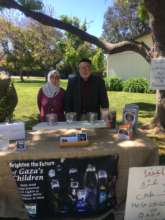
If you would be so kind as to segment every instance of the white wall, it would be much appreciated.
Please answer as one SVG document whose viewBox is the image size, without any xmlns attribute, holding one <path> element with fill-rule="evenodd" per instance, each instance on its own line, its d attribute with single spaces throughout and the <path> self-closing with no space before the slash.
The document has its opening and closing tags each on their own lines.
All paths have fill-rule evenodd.
<svg viewBox="0 0 165 220">
<path fill-rule="evenodd" d="M 131 51 L 127 51 L 127 52 L 120 53 L 112 55 L 109 56 L 108 61 L 108 70 L 109 76 L 117 76 L 124 80 L 125 80 L 131 77 L 143 77 L 147 79 L 149 79 L 149 65 L 143 57 Z"/>
<path fill-rule="evenodd" d="M 136 53 L 131 51 L 126 51 L 128 52 L 124 52 L 111 55 L 107 55 L 107 70 L 108 76 L 117 76 L 124 80 L 125 80 L 131 77 L 143 77 L 147 79 L 149 79 L 149 69 L 150 69 L 149 65 L 145 59 L 140 55 Z M 150 45 L 151 47 L 152 43 L 151 35 L 146 35 L 136 40 L 145 42 L 149 47 Z"/>
</svg>

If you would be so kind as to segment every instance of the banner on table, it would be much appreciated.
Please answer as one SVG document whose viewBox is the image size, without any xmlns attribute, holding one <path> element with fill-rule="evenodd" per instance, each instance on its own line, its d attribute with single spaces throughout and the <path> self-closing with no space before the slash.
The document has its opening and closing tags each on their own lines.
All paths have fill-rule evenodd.
<svg viewBox="0 0 165 220">
<path fill-rule="evenodd" d="M 110 155 L 110 156 L 106 156 L 91 158 L 78 158 L 58 159 L 42 160 L 10 161 L 10 167 L 13 175 L 16 181 L 19 191 L 20 192 L 27 212 L 30 217 L 36 219 L 42 217 L 62 215 L 72 216 L 79 215 L 95 215 L 106 211 L 114 207 L 116 202 L 115 193 L 115 188 L 117 176 L 118 155 Z"/>
</svg>

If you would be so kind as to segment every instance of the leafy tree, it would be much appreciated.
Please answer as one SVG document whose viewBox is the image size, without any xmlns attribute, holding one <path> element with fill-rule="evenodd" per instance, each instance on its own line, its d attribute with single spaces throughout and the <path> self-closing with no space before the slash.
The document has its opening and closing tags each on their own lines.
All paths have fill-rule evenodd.
<svg viewBox="0 0 165 220">
<path fill-rule="evenodd" d="M 93 68 L 95 72 L 99 71 L 99 73 L 103 71 L 105 66 L 104 63 L 104 57 L 103 52 L 100 48 L 99 50 L 90 44 L 85 42 L 78 36 L 72 34 L 68 32 L 64 32 L 64 38 L 61 40 L 60 45 L 63 56 L 63 59 L 61 64 L 60 62 L 59 68 L 60 72 L 62 72 L 65 77 L 69 75 L 69 74 L 76 73 L 77 71 L 77 67 L 79 62 L 82 58 L 87 57 L 91 59 L 92 61 L 94 58 Z M 62 16 L 61 19 L 64 22 L 73 25 L 78 28 L 84 31 L 87 31 L 86 22 L 81 23 L 79 18 L 75 17 Z"/>
<path fill-rule="evenodd" d="M 104 40 L 99 39 L 96 37 L 87 33 L 80 29 L 70 24 L 54 18 L 42 13 L 43 12 L 36 12 L 35 10 L 31 10 L 27 9 L 28 8 L 23 5 L 19 4 L 18 1 L 14 0 L 0 0 L 0 6 L 4 8 L 13 9 L 17 9 L 23 13 L 28 17 L 30 17 L 36 20 L 45 25 L 59 28 L 69 32 L 80 37 L 83 40 L 96 45 L 97 46 L 101 48 L 107 53 L 114 53 L 121 52 L 129 50 L 132 50 L 140 54 L 141 54 L 149 63 L 151 59 L 150 54 L 149 55 L 150 50 L 144 43 L 136 42 L 124 41 L 120 43 L 116 44 L 113 44 Z M 30 0 L 28 1 L 33 1 L 35 2 L 37 0 Z M 148 1 L 150 0 L 146 0 L 144 1 Z M 36 9 L 37 11 L 37 6 Z"/>
<path fill-rule="evenodd" d="M 4 122 L 5 120 L 9 120 L 9 122 L 12 118 L 14 110 L 17 104 L 17 96 L 16 91 L 13 84 L 12 83 L 11 79 L 3 72 L 0 72 L 0 122 Z"/>
<path fill-rule="evenodd" d="M 3 28 L 4 26 L 0 39 L 3 48 L 6 55 L 6 63 L 2 65 L 5 66 L 11 71 L 19 73 L 22 80 L 23 80 L 23 73 L 31 73 L 34 71 L 44 72 L 49 70 L 51 68 L 55 68 L 57 63 L 61 61 L 62 55 L 60 49 L 59 51 L 58 43 L 61 38 L 61 33 L 56 31 L 54 28 L 48 27 L 35 22 L 28 23 L 26 27 L 24 28 L 17 27 L 13 25 L 9 22 L 7 22 L 1 19 L 0 23 Z"/>
<path fill-rule="evenodd" d="M 139 35 L 144 33 L 149 32 L 148 20 L 145 19 L 141 20 L 138 15 L 139 13 L 139 8 L 138 6 L 139 0 L 131 0 L 126 4 L 122 1 L 115 2 L 113 6 L 109 7 L 108 8 L 104 16 L 103 30 L 103 37 L 108 40 L 112 42 L 118 42 L 122 40 L 132 40 Z"/>
<path fill-rule="evenodd" d="M 56 65 L 62 60 L 63 56 L 60 46 L 60 42 L 63 37 L 63 34 L 55 29 L 41 24 L 35 22 L 31 22 L 28 26 L 26 30 L 26 33 L 31 32 L 32 36 L 28 36 L 31 38 L 32 37 L 37 40 L 34 43 L 33 41 L 29 39 L 31 42 L 32 53 L 33 57 L 34 57 L 35 63 L 42 71 L 47 71 L 52 68 L 56 68 Z"/>
<path fill-rule="evenodd" d="M 103 53 L 101 49 L 100 48 L 96 48 L 96 51 L 92 58 L 92 62 L 94 71 L 96 72 L 100 71 L 99 72 L 103 73 L 105 70 L 105 58 Z"/>
<path fill-rule="evenodd" d="M 26 8 L 30 10 L 39 11 L 43 9 L 43 5 L 42 1 L 38 0 L 17 0 L 16 2 L 20 3 L 22 5 Z M 2 8 L 4 6 L 6 6 L 6 5 L 5 1 L 1 1 Z"/>
<path fill-rule="evenodd" d="M 85 20 L 81 25 L 81 22 L 79 18 L 74 16 L 72 17 L 67 16 L 63 15 L 62 17 L 61 15 L 61 21 L 63 21 L 65 23 L 71 24 L 72 26 L 77 27 L 77 28 L 82 30 L 83 31 L 87 31 L 87 25 Z M 77 48 L 78 47 L 84 43 L 84 42 L 79 36 L 73 35 L 73 34 L 69 32 L 65 32 L 65 34 L 66 38 L 70 39 L 70 40 L 72 43 L 73 47 Z"/>
<path fill-rule="evenodd" d="M 153 57 L 165 56 L 165 39 L 164 35 L 165 31 L 165 12 L 164 14 L 165 8 L 165 0 L 139 0 L 139 11 L 144 20 L 146 13 L 149 17 L 154 44 L 154 48 L 150 48 L 146 46 L 143 42 L 129 41 L 123 41 L 118 43 L 112 44 L 114 43 L 104 41 L 104 39 L 100 39 L 83 31 L 78 28 L 71 25 L 72 24 L 65 23 L 59 20 L 46 15 L 40 12 L 35 12 L 34 10 L 30 10 L 25 7 L 19 3 L 15 0 L 0 0 L 0 6 L 7 8 L 17 9 L 24 13 L 25 15 L 34 19 L 46 25 L 56 27 L 62 29 L 78 36 L 83 40 L 91 43 L 96 45 L 104 50 L 105 52 L 111 54 L 131 50 L 138 53 L 144 57 L 149 63 Z M 157 107 L 156 116 L 154 121 L 155 125 L 161 126 L 165 129 L 165 116 L 164 118 L 165 112 L 165 91 L 160 91 L 159 95 L 159 99 L 157 99 Z M 127 3 L 131 0 L 119 0 L 118 1 Z M 30 1 L 36 1 L 32 0 Z"/>
</svg>

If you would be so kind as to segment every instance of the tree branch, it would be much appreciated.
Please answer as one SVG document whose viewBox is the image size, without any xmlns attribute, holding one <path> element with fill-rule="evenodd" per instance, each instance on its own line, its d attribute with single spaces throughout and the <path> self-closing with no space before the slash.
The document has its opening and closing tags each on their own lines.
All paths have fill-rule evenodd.
<svg viewBox="0 0 165 220">
<path fill-rule="evenodd" d="M 111 54 L 113 54 L 130 50 L 140 54 L 141 55 L 145 58 L 147 62 L 151 62 L 150 49 L 143 43 L 141 43 L 133 41 L 125 41 L 113 44 L 102 40 L 90 34 L 75 27 L 68 23 L 65 23 L 57 19 L 51 17 L 40 12 L 31 11 L 17 3 L 16 1 L 12 0 L 0 0 L 0 6 L 6 7 L 10 9 L 17 9 L 27 16 L 28 17 L 32 18 L 45 25 L 62 29 L 63 30 L 70 32 L 70 33 L 78 36 L 83 40 L 93 44 L 103 49 L 106 53 Z"/>
</svg>

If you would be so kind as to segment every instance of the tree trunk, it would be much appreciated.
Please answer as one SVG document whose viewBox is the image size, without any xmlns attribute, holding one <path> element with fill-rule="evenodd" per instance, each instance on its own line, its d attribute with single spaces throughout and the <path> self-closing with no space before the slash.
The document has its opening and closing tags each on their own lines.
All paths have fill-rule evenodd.
<svg viewBox="0 0 165 220">
<path fill-rule="evenodd" d="M 23 73 L 24 72 L 20 71 L 20 78 L 21 82 L 24 82 Z"/>
<path fill-rule="evenodd" d="M 158 57 L 161 56 L 165 57 L 165 11 L 165 0 L 145 0 L 145 6 L 149 12 L 150 14 L 150 22 L 153 36 L 154 46 L 154 57 Z M 153 121 L 155 125 L 162 127 L 165 129 L 165 90 L 157 91 L 156 98 L 156 111 L 154 121 Z"/>
<path fill-rule="evenodd" d="M 165 91 L 157 91 L 156 104 L 156 112 L 154 120 L 154 122 L 157 126 L 161 126 L 161 127 L 165 128 Z"/>
</svg>

